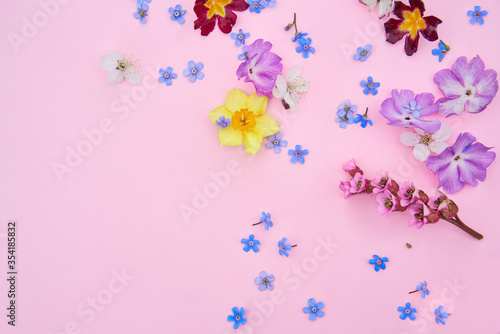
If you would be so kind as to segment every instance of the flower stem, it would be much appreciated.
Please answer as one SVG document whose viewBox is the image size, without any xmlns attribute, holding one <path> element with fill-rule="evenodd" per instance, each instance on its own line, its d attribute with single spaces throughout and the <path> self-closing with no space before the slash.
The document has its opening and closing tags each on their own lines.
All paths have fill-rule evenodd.
<svg viewBox="0 0 500 334">
<path fill-rule="evenodd" d="M 291 30 L 289 29 L 293 26 L 295 26 L 296 34 L 298 31 L 297 32 L 296 19 L 296 13 L 294 13 L 294 18 L 293 22 L 288 24 L 285 28 L 285 31 Z"/>
<path fill-rule="evenodd" d="M 261 224 L 264 222 L 260 222 L 252 224 L 252 226 L 259 225 L 257 224 Z"/>
<path fill-rule="evenodd" d="M 445 220 L 461 229 L 469 234 L 478 240 L 482 240 L 483 239 L 483 235 L 474 230 L 466 225 L 461 220 L 457 215 L 454 219 L 441 216 L 441 219 Z"/>
<path fill-rule="evenodd" d="M 293 245 L 290 247 L 296 247 L 298 245 Z"/>
<path fill-rule="evenodd" d="M 367 106 L 366 111 L 364 115 L 365 119 L 367 117 L 368 111 L 369 108 Z"/>
<path fill-rule="evenodd" d="M 298 31 L 296 19 L 296 13 L 294 13 L 294 19 L 293 23 L 295 28 L 296 35 L 298 32 Z"/>
<path fill-rule="evenodd" d="M 419 291 L 420 290 L 416 290 L 409 292 L 409 294 L 411 294 Z"/>
<path fill-rule="evenodd" d="M 445 44 L 442 40 L 440 40 L 441 44 L 442 42 L 444 46 L 446 51 L 449 51 L 451 49 L 449 45 Z"/>
</svg>

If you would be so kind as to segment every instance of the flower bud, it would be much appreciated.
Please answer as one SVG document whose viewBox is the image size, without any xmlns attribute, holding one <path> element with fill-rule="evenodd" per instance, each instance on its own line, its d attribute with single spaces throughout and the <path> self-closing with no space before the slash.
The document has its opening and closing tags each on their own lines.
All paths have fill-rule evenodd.
<svg viewBox="0 0 500 334">
<path fill-rule="evenodd" d="M 357 167 L 356 162 L 354 158 L 352 158 L 352 159 L 343 164 L 343 166 L 342 167 L 345 172 L 350 173 L 354 171 Z"/>
<path fill-rule="evenodd" d="M 421 190 L 419 190 L 418 195 L 419 199 L 425 204 L 427 204 L 429 202 L 429 198 L 427 194 Z"/>
<path fill-rule="evenodd" d="M 444 209 L 440 211 L 442 215 L 446 218 L 454 218 L 456 215 L 457 214 L 451 211 L 452 210 L 445 208 L 447 209 Z"/>
<path fill-rule="evenodd" d="M 395 181 L 391 179 L 391 184 L 390 189 L 393 193 L 397 193 L 398 192 L 400 188 L 398 183 Z"/>
<path fill-rule="evenodd" d="M 454 201 L 450 199 L 448 205 L 449 210 L 456 215 L 457 214 L 459 209 L 458 207 Z"/>
<path fill-rule="evenodd" d="M 440 219 L 438 214 L 434 212 L 430 212 L 426 217 L 427 217 L 427 223 L 431 224 L 436 223 Z"/>
</svg>

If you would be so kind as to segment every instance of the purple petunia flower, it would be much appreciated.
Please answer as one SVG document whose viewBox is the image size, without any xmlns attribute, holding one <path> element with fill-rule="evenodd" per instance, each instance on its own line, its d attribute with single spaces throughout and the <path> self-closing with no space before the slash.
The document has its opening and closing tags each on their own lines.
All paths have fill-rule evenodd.
<svg viewBox="0 0 500 334">
<path fill-rule="evenodd" d="M 272 91 L 276 82 L 277 76 L 281 73 L 283 65 L 281 63 L 282 58 L 271 52 L 272 44 L 269 42 L 265 42 L 261 39 L 259 39 L 247 47 L 248 59 L 239 66 L 236 73 L 238 79 L 245 78 L 245 82 L 251 82 L 254 84 L 257 94 L 260 96 L 264 95 L 272 99 Z"/>
<path fill-rule="evenodd" d="M 389 98 L 384 101 L 381 106 L 380 114 L 389 120 L 389 125 L 398 126 L 419 128 L 428 133 L 432 133 L 438 131 L 440 128 L 440 121 L 436 119 L 432 120 L 425 120 L 415 117 L 415 110 L 417 110 L 420 117 L 425 116 L 429 116 L 435 113 L 438 109 L 439 105 L 435 103 L 433 94 L 429 93 L 422 93 L 415 96 L 413 92 L 409 90 L 392 90 L 392 98 Z"/>
<path fill-rule="evenodd" d="M 498 90 L 497 72 L 491 69 L 485 70 L 485 65 L 479 56 L 474 57 L 468 64 L 467 58 L 463 56 L 457 59 L 451 69 L 444 69 L 436 73 L 434 77 L 434 81 L 439 87 L 445 97 L 438 100 L 439 106 L 439 113 L 448 117 L 453 114 L 459 114 L 466 110 L 471 113 L 478 113 L 484 110 L 491 102 Z"/>
<path fill-rule="evenodd" d="M 488 151 L 491 149 L 480 143 L 476 142 L 476 138 L 471 134 L 467 132 L 459 135 L 454 145 L 445 149 L 439 156 L 430 156 L 426 163 L 427 168 L 439 176 L 439 183 L 438 188 L 442 186 L 445 192 L 452 194 L 460 191 L 464 186 L 466 182 L 473 186 L 477 186 L 478 181 L 484 181 L 486 177 L 486 168 L 496 159 L 496 153 Z"/>
</svg>

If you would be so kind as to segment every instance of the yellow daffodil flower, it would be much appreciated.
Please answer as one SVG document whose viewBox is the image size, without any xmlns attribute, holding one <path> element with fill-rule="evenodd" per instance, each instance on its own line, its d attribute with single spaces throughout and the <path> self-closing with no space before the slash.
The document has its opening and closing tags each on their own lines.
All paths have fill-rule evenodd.
<svg viewBox="0 0 500 334">
<path fill-rule="evenodd" d="M 211 111 L 209 116 L 213 123 L 220 127 L 219 134 L 220 145 L 238 146 L 243 143 L 247 152 L 251 154 L 257 153 L 261 146 L 263 138 L 274 134 L 279 131 L 279 126 L 276 120 L 272 117 L 265 114 L 268 100 L 267 96 L 258 96 L 255 92 L 249 96 L 239 89 L 235 89 L 228 92 L 225 104 Z M 225 124 L 221 126 L 215 123 L 222 117 L 230 120 L 230 124 Z"/>
</svg>

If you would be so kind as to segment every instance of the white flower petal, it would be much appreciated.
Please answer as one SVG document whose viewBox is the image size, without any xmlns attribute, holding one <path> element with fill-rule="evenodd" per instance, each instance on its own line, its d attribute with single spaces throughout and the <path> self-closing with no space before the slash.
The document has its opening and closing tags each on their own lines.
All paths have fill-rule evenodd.
<svg viewBox="0 0 500 334">
<path fill-rule="evenodd" d="M 379 14 L 378 12 L 379 18 L 382 18 L 389 15 L 394 9 L 394 0 L 380 0 L 379 7 Z"/>
<path fill-rule="evenodd" d="M 288 93 L 284 95 L 284 99 L 286 103 L 290 106 L 290 110 L 294 112 L 294 111 L 298 110 L 298 103 L 295 101 L 293 99 L 290 94 L 289 95 Z"/>
<path fill-rule="evenodd" d="M 415 146 L 413 150 L 413 154 L 416 160 L 422 161 L 426 161 L 430 154 L 430 151 L 425 144 L 419 144 Z"/>
<path fill-rule="evenodd" d="M 273 89 L 273 93 L 274 97 L 279 98 L 283 98 L 283 97 L 287 91 L 287 83 L 284 77 L 280 75 L 278 75 L 276 81 L 275 86 Z"/>
<path fill-rule="evenodd" d="M 123 60 L 124 56 L 119 53 L 112 50 L 108 50 L 109 55 L 117 59 L 118 60 Z"/>
<path fill-rule="evenodd" d="M 287 81 L 290 82 L 295 81 L 300 75 L 301 71 L 301 67 L 299 65 L 295 65 L 289 69 L 286 76 Z"/>
<path fill-rule="evenodd" d="M 414 128 L 415 131 L 419 136 L 424 137 L 427 133 L 423 130 L 419 128 Z"/>
<path fill-rule="evenodd" d="M 124 75 L 128 82 L 129 82 L 134 85 L 139 84 L 142 79 L 142 73 L 140 72 L 136 69 L 131 67 L 127 67 L 125 70 L 125 71 Z"/>
<path fill-rule="evenodd" d="M 109 72 L 107 77 L 108 81 L 112 84 L 117 84 L 122 82 L 124 77 L 123 73 L 119 70 L 116 69 Z"/>
<path fill-rule="evenodd" d="M 300 98 L 301 97 L 297 94 L 299 93 L 293 92 L 288 92 L 287 95 L 289 95 L 292 100 L 296 103 L 298 103 Z"/>
<path fill-rule="evenodd" d="M 452 131 L 452 129 L 450 125 L 446 123 L 442 122 L 441 121 L 441 126 L 439 130 L 438 131 L 434 133 L 433 138 L 434 139 L 438 141 L 444 141 L 449 139 L 451 135 Z"/>
<path fill-rule="evenodd" d="M 375 7 L 378 1 L 379 0 L 359 0 L 363 3 L 368 6 L 369 6 L 369 10 L 372 11 Z"/>
<path fill-rule="evenodd" d="M 111 71 L 115 70 L 118 65 L 118 61 L 120 61 L 115 57 L 108 55 L 106 55 L 101 58 L 100 63 L 101 68 L 102 68 L 107 71 Z"/>
<path fill-rule="evenodd" d="M 401 132 L 400 139 L 401 143 L 407 146 L 413 146 L 418 145 L 421 139 L 421 135 L 420 137 L 417 133 L 411 132 L 403 132 L 402 134 Z"/>
<path fill-rule="evenodd" d="M 295 87 L 294 85 L 295 91 L 297 91 L 299 93 L 306 93 L 310 88 L 309 79 L 304 77 L 299 77 L 299 78 L 295 80 Z"/>
<path fill-rule="evenodd" d="M 430 150 L 435 153 L 438 154 L 442 153 L 448 146 L 448 144 L 444 142 L 434 141 L 428 145 Z"/>
</svg>

